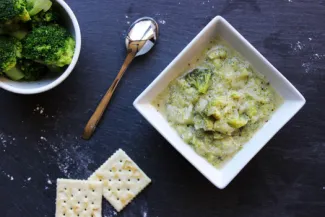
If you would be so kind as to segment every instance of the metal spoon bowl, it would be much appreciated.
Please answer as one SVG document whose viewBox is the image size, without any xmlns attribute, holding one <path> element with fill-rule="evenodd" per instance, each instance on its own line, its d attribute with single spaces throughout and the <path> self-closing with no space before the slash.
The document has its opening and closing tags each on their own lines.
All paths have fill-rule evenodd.
<svg viewBox="0 0 325 217">
<path fill-rule="evenodd" d="M 128 31 L 128 34 L 125 41 L 126 45 L 127 50 L 128 49 L 130 45 L 130 43 L 140 41 L 146 41 L 141 48 L 140 47 L 136 55 L 137 56 L 139 56 L 147 53 L 155 44 L 157 40 L 159 29 L 157 22 L 153 19 L 149 17 L 144 17 L 137 20 L 132 24 L 131 25 Z"/>
<path fill-rule="evenodd" d="M 150 51 L 153 46 L 155 45 L 158 38 L 158 26 L 157 22 L 153 19 L 149 17 L 144 17 L 135 21 L 130 27 L 125 41 L 127 50 L 127 55 L 123 64 L 120 70 L 112 84 L 102 99 L 86 126 L 83 133 L 82 138 L 88 140 L 92 135 L 96 128 L 96 127 L 104 113 L 117 86 L 124 73 L 128 67 L 135 57 L 145 54 Z"/>
</svg>

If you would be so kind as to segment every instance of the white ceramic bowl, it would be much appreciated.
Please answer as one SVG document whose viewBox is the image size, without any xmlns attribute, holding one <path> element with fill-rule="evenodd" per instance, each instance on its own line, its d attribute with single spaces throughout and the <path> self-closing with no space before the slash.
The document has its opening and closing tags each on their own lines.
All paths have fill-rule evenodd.
<svg viewBox="0 0 325 217">
<path fill-rule="evenodd" d="M 289 120 L 300 110 L 305 103 L 305 99 L 291 83 L 269 62 L 241 35 L 222 17 L 217 16 L 205 27 L 167 67 L 140 95 L 134 102 L 135 107 L 160 133 L 163 136 L 197 169 L 209 180 L 216 186 L 221 189 L 225 188 L 244 167 Z M 202 52 L 208 45 L 209 41 L 216 38 L 218 35 L 225 40 L 246 59 L 251 63 L 255 70 L 265 75 L 275 89 L 283 97 L 284 102 L 271 118 L 236 155 L 221 168 L 217 169 L 196 153 L 188 144 L 184 143 L 175 130 L 170 126 L 165 118 L 151 105 L 151 101 L 168 86 L 168 84 L 182 73 L 187 63 L 189 62 Z"/>
<path fill-rule="evenodd" d="M 54 75 L 52 74 L 44 78 L 39 81 L 27 82 L 12 81 L 4 77 L 0 77 L 0 87 L 8 91 L 20 94 L 35 94 L 44 92 L 51 89 L 55 87 L 65 80 L 70 74 L 74 68 L 76 64 L 79 57 L 81 46 L 81 37 L 80 28 L 77 20 L 73 12 L 64 0 L 54 0 L 53 5 L 59 12 L 63 19 L 65 27 L 67 28 L 74 38 L 76 42 L 75 52 L 71 63 L 66 69 L 63 73 L 59 73 Z"/>
</svg>

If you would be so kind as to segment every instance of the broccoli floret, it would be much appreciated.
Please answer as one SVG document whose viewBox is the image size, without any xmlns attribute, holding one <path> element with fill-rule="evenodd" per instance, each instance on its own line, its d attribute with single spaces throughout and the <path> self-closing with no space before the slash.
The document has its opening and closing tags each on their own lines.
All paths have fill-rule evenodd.
<svg viewBox="0 0 325 217">
<path fill-rule="evenodd" d="M 30 20 L 30 16 L 27 10 L 26 9 L 26 0 L 1 0 L 0 3 L 0 23 L 11 23 L 15 21 L 26 21 Z"/>
<path fill-rule="evenodd" d="M 40 79 L 46 72 L 48 70 L 46 66 L 36 62 L 30 60 L 24 59 L 20 59 L 18 62 L 18 64 L 22 73 L 24 74 L 24 80 L 31 81 L 35 81 Z"/>
<path fill-rule="evenodd" d="M 13 80 L 19 80 L 23 78 L 24 77 L 22 73 L 16 68 L 17 60 L 17 58 L 21 57 L 22 46 L 20 42 L 16 39 L 12 37 L 4 36 L 0 36 L 0 74 L 2 75 L 3 73 Z"/>
<path fill-rule="evenodd" d="M 0 3 L 0 23 L 11 24 L 9 23 L 14 23 L 18 21 L 22 21 L 25 22 L 30 20 L 31 18 L 30 17 L 35 15 L 42 11 L 46 12 L 47 11 L 51 8 L 52 4 L 51 0 L 1 0 Z"/>
<path fill-rule="evenodd" d="M 185 79 L 191 86 L 195 87 L 198 91 L 199 92 L 205 94 L 207 91 L 210 85 L 211 71 L 212 70 L 206 69 L 197 69 L 199 68 L 195 69 L 186 75 Z"/>
<path fill-rule="evenodd" d="M 42 11 L 46 12 L 47 11 L 51 8 L 52 4 L 51 0 L 25 0 L 27 1 L 27 5 L 26 8 L 30 16 L 33 16 L 37 14 Z"/>
<path fill-rule="evenodd" d="M 59 17 L 57 13 L 51 9 L 46 12 L 42 11 L 36 15 L 32 17 L 31 23 L 33 28 L 39 27 L 45 25 L 58 23 Z"/>
<path fill-rule="evenodd" d="M 50 25 L 48 26 L 43 26 L 33 29 L 22 41 L 23 47 L 23 51 L 22 53 L 25 58 L 49 65 L 53 65 L 55 66 L 62 67 L 71 63 L 74 53 L 75 44 L 75 40 L 71 36 L 65 29 L 57 25 Z"/>
</svg>

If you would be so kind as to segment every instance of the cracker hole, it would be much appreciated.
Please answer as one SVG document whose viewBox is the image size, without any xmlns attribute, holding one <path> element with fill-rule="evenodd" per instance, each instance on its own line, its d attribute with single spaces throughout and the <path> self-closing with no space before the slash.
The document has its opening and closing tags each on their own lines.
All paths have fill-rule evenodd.
<svg viewBox="0 0 325 217">
<path fill-rule="evenodd" d="M 111 172 L 112 172 L 112 170 L 108 170 Z"/>
<path fill-rule="evenodd" d="M 92 192 L 95 192 L 95 190 L 92 190 Z"/>
<path fill-rule="evenodd" d="M 87 211 L 87 208 L 85 208 L 84 211 Z"/>
<path fill-rule="evenodd" d="M 78 204 L 80 204 L 80 201 L 78 201 Z"/>
<path fill-rule="evenodd" d="M 120 164 L 121 163 L 124 161 L 120 160 Z"/>
<path fill-rule="evenodd" d="M 99 179 L 100 183 L 102 180 L 103 179 Z"/>
<path fill-rule="evenodd" d="M 63 217 L 64 216 L 67 214 L 63 213 Z"/>
<path fill-rule="evenodd" d="M 109 191 L 111 191 L 110 187 L 108 190 Z"/>
<path fill-rule="evenodd" d="M 67 188 L 64 188 L 64 190 L 67 190 Z"/>
<path fill-rule="evenodd" d="M 66 201 L 62 201 L 65 203 L 66 203 Z"/>
<path fill-rule="evenodd" d="M 91 203 L 94 205 L 94 202 Z"/>
<path fill-rule="evenodd" d="M 81 190 L 82 189 L 78 189 L 79 193 Z"/>
<path fill-rule="evenodd" d="M 87 198 L 87 195 L 85 195 L 85 198 Z"/>
<path fill-rule="evenodd" d="M 130 179 L 128 179 L 128 182 L 130 182 Z"/>
<path fill-rule="evenodd" d="M 119 198 L 116 199 L 119 200 Z"/>
<path fill-rule="evenodd" d="M 139 177 L 137 180 L 138 181 L 140 181 Z"/>
<path fill-rule="evenodd" d="M 109 183 L 110 182 L 113 180 L 109 179 Z"/>
<path fill-rule="evenodd" d="M 72 195 L 71 193 L 71 197 L 74 197 L 73 193 Z"/>
<path fill-rule="evenodd" d="M 70 210 L 73 210 L 72 206 L 71 208 L 70 206 Z"/>
<path fill-rule="evenodd" d="M 118 179 L 119 182 L 121 182 L 121 179 Z"/>
<path fill-rule="evenodd" d="M 128 171 L 131 172 L 131 170 Z"/>
<path fill-rule="evenodd" d="M 117 190 L 120 191 L 119 187 Z"/>
<path fill-rule="evenodd" d="M 128 191 L 130 191 L 129 187 L 127 190 Z"/>
</svg>

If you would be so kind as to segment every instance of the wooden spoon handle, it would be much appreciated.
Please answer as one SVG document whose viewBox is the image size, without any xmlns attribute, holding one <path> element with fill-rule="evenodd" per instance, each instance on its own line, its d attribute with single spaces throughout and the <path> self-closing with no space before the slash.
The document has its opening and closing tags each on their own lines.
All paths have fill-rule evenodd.
<svg viewBox="0 0 325 217">
<path fill-rule="evenodd" d="M 90 119 L 87 124 L 84 130 L 82 138 L 88 140 L 92 135 L 95 130 L 98 123 L 103 115 L 103 114 L 106 109 L 115 90 L 124 73 L 134 58 L 137 50 L 133 49 L 130 49 L 122 66 L 120 70 L 112 84 L 104 96 Z"/>
</svg>

